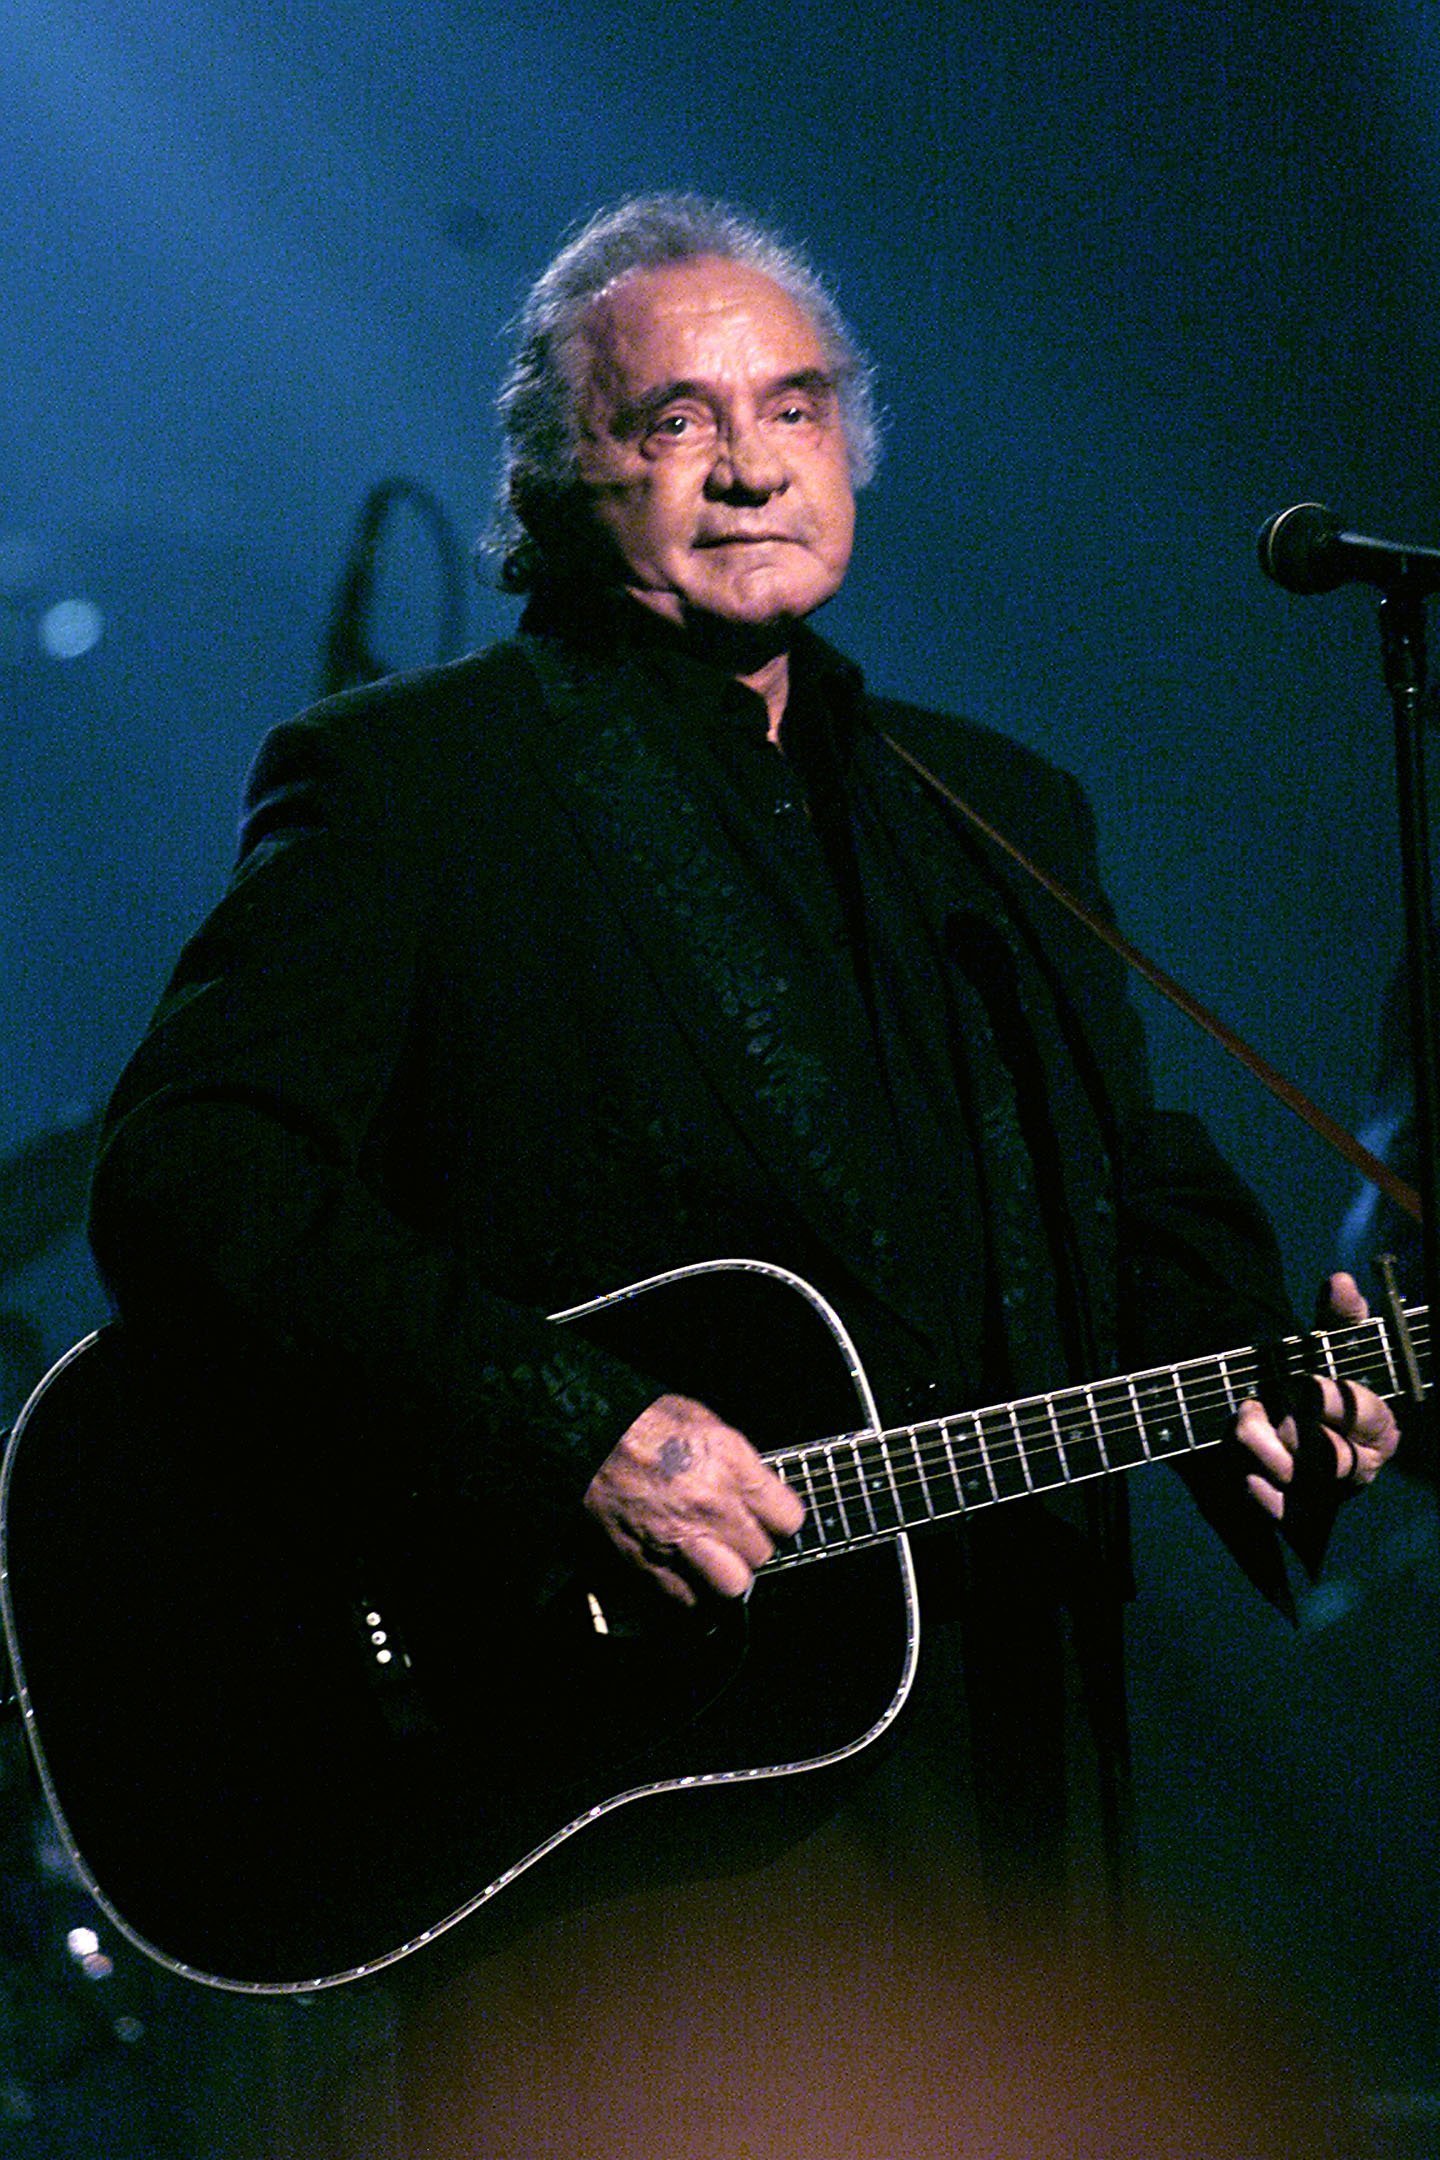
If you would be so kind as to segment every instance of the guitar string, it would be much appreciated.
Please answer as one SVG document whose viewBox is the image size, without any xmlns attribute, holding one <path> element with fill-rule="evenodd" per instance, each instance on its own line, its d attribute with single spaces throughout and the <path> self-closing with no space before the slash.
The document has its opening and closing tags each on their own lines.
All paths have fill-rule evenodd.
<svg viewBox="0 0 1440 2160">
<path fill-rule="evenodd" d="M 954 1436 L 949 1452 L 922 1447 L 918 1467 L 903 1467 L 885 1458 L 870 1436 L 856 1435 L 852 1445 L 869 1451 L 858 1463 L 832 1457 L 815 1474 L 794 1481 L 822 1517 L 840 1507 L 846 1536 L 882 1535 L 897 1528 L 1022 1495 L 1027 1491 L 1058 1490 L 1097 1476 L 1201 1451 L 1220 1442 L 1224 1434 L 1188 1435 L 1182 1446 L 1107 1460 L 1091 1434 L 1084 1465 L 1076 1464 L 1073 1434 L 1070 1461 L 1062 1457 L 1050 1436 L 1045 1447 L 1049 1462 L 1038 1460 L 1040 1451 L 1031 1448 L 1029 1475 L 1012 1476 L 1013 1467 L 1025 1461 L 1025 1450 L 1015 1442 L 1004 1448 Z M 908 1504 L 917 1496 L 925 1501 L 923 1513 Z M 1132 1420 L 1121 1429 L 1130 1434 L 1136 1430 Z M 894 1521 L 881 1521 L 894 1510 Z"/>
<path fill-rule="evenodd" d="M 1203 1381 L 1187 1393 L 1182 1386 L 1184 1364 L 1009 1405 L 976 1410 L 874 1433 L 850 1433 L 769 1456 L 777 1470 L 792 1465 L 822 1512 L 835 1501 L 875 1515 L 875 1501 L 886 1511 L 892 1495 L 906 1521 L 903 1498 L 917 1493 L 930 1503 L 934 1482 L 957 1496 L 943 1511 L 993 1502 L 1001 1475 L 1029 1462 L 1041 1475 L 1016 1484 L 999 1498 L 1018 1497 L 1027 1490 L 1055 1490 L 1112 1469 L 1140 1468 L 1146 1461 L 1170 1459 L 1216 1444 L 1221 1437 L 1195 1439 L 1186 1426 L 1186 1440 L 1158 1456 L 1143 1444 L 1143 1424 L 1130 1397 L 1130 1386 L 1152 1398 L 1168 1392 L 1198 1421 L 1220 1411 L 1232 1413 L 1254 1371 L 1253 1352 L 1226 1353 L 1236 1389 L 1227 1392 L 1215 1358 L 1188 1361 Z M 1329 1355 L 1321 1368 L 1330 1375 L 1373 1377 L 1376 1357 L 1389 1364 L 1379 1318 L 1320 1342 Z M 1128 1461 L 1109 1463 L 1105 1444 L 1122 1436 L 1142 1439 L 1141 1452 Z M 1417 1352 L 1428 1347 L 1428 1328 L 1422 1315 L 1411 1317 L 1411 1333 Z M 1098 1456 L 1097 1467 L 1078 1471 L 1069 1466 L 1064 1452 Z M 1073 1404 L 1082 1421 L 1066 1431 L 1059 1412 Z M 909 1443 L 917 1462 L 894 1461 L 890 1451 Z M 983 1490 L 964 1495 L 962 1480 L 983 1478 Z M 1060 1465 L 1060 1475 L 1050 1474 L 1036 1458 L 1050 1458 Z M 1164 1430 L 1185 1426 L 1185 1417 L 1172 1414 Z M 803 1473 L 819 1471 L 818 1489 Z M 996 1422 L 996 1432 L 985 1432 L 987 1420 Z"/>
<path fill-rule="evenodd" d="M 1107 1461 L 1090 1434 L 1090 1455 L 1082 1466 L 1064 1459 L 1050 1438 L 1047 1451 L 1057 1470 L 1036 1459 L 1039 1451 L 1030 1450 L 1030 1475 L 1011 1476 L 1014 1466 L 1025 1461 L 1025 1450 L 1014 1444 L 1007 1450 L 974 1442 L 953 1446 L 950 1454 L 923 1450 L 918 1467 L 904 1469 L 884 1459 L 871 1437 L 869 1465 L 829 1461 L 815 1474 L 791 1481 L 811 1508 L 811 1524 L 823 1542 L 833 1542 L 837 1507 L 841 1544 L 860 1542 L 1026 1495 L 1061 1490 L 1102 1476 L 1205 1451 L 1224 1440 L 1222 1431 L 1187 1437 L 1183 1445 Z M 856 1443 L 863 1448 L 868 1436 L 856 1435 Z M 923 1509 L 911 1505 L 917 1497 L 925 1502 Z"/>
<path fill-rule="evenodd" d="M 1217 1374 L 1216 1385 L 1181 1387 L 1183 1367 L 1163 1368 L 1126 1378 L 1105 1380 L 1004 1406 L 987 1406 L 891 1428 L 878 1435 L 865 1429 L 776 1452 L 773 1460 L 820 1457 L 827 1449 L 864 1447 L 875 1450 L 883 1443 L 923 1442 L 930 1433 L 951 1441 L 995 1456 L 997 1451 L 1020 1452 L 1013 1425 L 1019 1423 L 1022 1435 L 1051 1450 L 1056 1445 L 1052 1411 L 1064 1442 L 1072 1444 L 1095 1440 L 1097 1429 L 1106 1436 L 1140 1428 L 1129 1390 L 1143 1391 L 1152 1405 L 1160 1395 L 1173 1393 L 1176 1405 L 1201 1417 L 1220 1409 L 1229 1410 L 1246 1395 L 1254 1364 L 1244 1353 L 1227 1354 L 1235 1386 L 1229 1391 Z M 1374 1375 L 1374 1358 L 1357 1345 L 1351 1351 L 1346 1345 L 1334 1362 L 1341 1377 Z M 1081 1421 L 1065 1430 L 1060 1413 L 1068 1417 L 1072 1405 Z M 970 1439 L 958 1429 L 964 1424 L 976 1429 Z M 996 1431 L 986 1434 L 985 1425 L 994 1424 Z"/>
<path fill-rule="evenodd" d="M 928 1496 L 934 1485 L 957 1489 L 965 1478 L 997 1484 L 1018 1466 L 1022 1477 L 1010 1480 L 1013 1497 L 1031 1487 L 1055 1488 L 1110 1470 L 1125 1469 L 1194 1452 L 1218 1442 L 1222 1434 L 1196 1436 L 1183 1418 L 1172 1414 L 1166 1427 L 1153 1418 L 1152 1426 L 1167 1436 L 1160 1453 L 1145 1443 L 1143 1426 L 1128 1401 L 1121 1401 L 1115 1412 L 1098 1414 L 1057 1433 L 1047 1414 L 1017 1415 L 1018 1433 L 1009 1424 L 987 1433 L 984 1423 L 997 1412 L 961 1413 L 957 1419 L 900 1427 L 881 1436 L 865 1433 L 846 1435 L 794 1452 L 796 1471 L 819 1473 L 818 1497 L 825 1503 L 833 1497 L 863 1505 L 877 1498 L 884 1506 L 888 1489 L 898 1499 L 913 1492 Z M 1228 1417 L 1245 1391 L 1241 1386 L 1236 1398 L 1219 1391 L 1190 1398 L 1185 1408 L 1196 1423 L 1224 1410 Z M 1139 1451 L 1120 1458 L 1117 1441 L 1139 1442 Z M 1184 1429 L 1179 1445 L 1169 1445 L 1168 1433 Z M 969 1495 L 972 1504 L 991 1495 L 983 1491 Z"/>
</svg>

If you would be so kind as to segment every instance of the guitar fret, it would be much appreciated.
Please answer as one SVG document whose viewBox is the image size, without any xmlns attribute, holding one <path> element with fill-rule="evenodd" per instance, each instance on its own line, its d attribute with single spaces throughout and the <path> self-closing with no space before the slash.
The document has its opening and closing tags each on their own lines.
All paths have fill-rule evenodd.
<svg viewBox="0 0 1440 2160">
<path fill-rule="evenodd" d="M 1010 1421 L 1014 1432 L 1016 1445 L 1016 1457 L 1023 1475 L 1024 1490 L 1033 1491 L 1035 1487 L 1030 1465 L 1029 1453 L 1021 1429 L 1017 1411 L 1012 1404 L 1010 1411 Z M 1047 1396 L 1045 1404 L 1053 1422 L 1053 1401 Z"/>
<path fill-rule="evenodd" d="M 995 1485 L 995 1457 L 984 1436 L 984 1423 L 976 1418 L 976 1438 L 980 1443 L 980 1468 L 984 1473 L 984 1480 L 989 1488 L 989 1499 L 996 1502 L 1000 1497 L 1000 1486 Z"/>
<path fill-rule="evenodd" d="M 1333 1336 L 1324 1337 L 1331 1377 L 1340 1382 L 1342 1374 L 1374 1389 L 1381 1394 L 1401 1392 L 1401 1383 L 1395 1369 L 1383 1317 L 1375 1315 L 1354 1330 L 1357 1337 L 1351 1352 L 1342 1359 L 1336 1355 Z M 1376 1352 L 1386 1368 L 1384 1374 L 1375 1373 Z"/>
<path fill-rule="evenodd" d="M 985 1466 L 988 1460 L 989 1450 L 984 1430 L 983 1413 L 978 1411 L 970 1413 L 974 1425 L 976 1460 L 964 1467 L 959 1480 L 959 1490 L 963 1507 L 970 1509 L 989 1504 L 992 1498 L 989 1479 Z"/>
<path fill-rule="evenodd" d="M 1100 1474 L 1105 1467 L 1102 1430 L 1093 1390 L 1087 1386 L 1075 1390 L 1073 1394 L 1082 1401 L 1089 1420 L 1089 1429 L 1077 1424 L 1065 1437 L 1065 1464 L 1067 1481 L 1078 1482 Z"/>
<path fill-rule="evenodd" d="M 871 1499 L 864 1461 L 861 1451 L 860 1436 L 850 1436 L 849 1443 L 855 1462 L 859 1491 L 869 1519 L 869 1527 L 872 1532 L 878 1532 L 879 1526 Z"/>
<path fill-rule="evenodd" d="M 1046 1396 L 1045 1407 L 1050 1435 L 1049 1441 L 1031 1450 L 1032 1490 L 1042 1491 L 1068 1481 L 1068 1470 L 1065 1462 L 1063 1437 L 1058 1416 L 1055 1396 Z M 1047 1459 L 1053 1457 L 1053 1470 L 1049 1469 Z"/>
<path fill-rule="evenodd" d="M 1197 1444 L 1185 1389 L 1177 1369 L 1172 1368 L 1171 1376 L 1175 1391 L 1176 1399 L 1185 1432 L 1187 1450 L 1194 1451 Z"/>
<path fill-rule="evenodd" d="M 888 1482 L 897 1526 L 903 1526 L 905 1519 L 905 1511 L 895 1476 L 894 1465 L 888 1443 L 882 1438 L 880 1445 L 883 1464 Z"/>
<path fill-rule="evenodd" d="M 1234 1385 L 1230 1373 L 1227 1355 L 1218 1355 L 1215 1361 L 1217 1370 L 1225 1395 L 1227 1407 L 1232 1416 L 1236 1413 L 1240 1399 L 1236 1394 Z"/>
<path fill-rule="evenodd" d="M 1071 1480 L 1071 1475 L 1067 1449 L 1069 1443 L 1073 1438 L 1073 1433 L 1067 1435 L 1057 1415 L 1054 1420 L 1057 1458 L 1063 1482 L 1068 1484 Z"/>
<path fill-rule="evenodd" d="M 797 1483 L 804 1484 L 800 1496 L 806 1508 L 806 1515 L 794 1542 L 797 1551 L 826 1548 L 828 1541 L 808 1456 L 798 1453 L 793 1459 Z M 790 1482 L 785 1464 L 777 1463 L 776 1468 L 786 1482 Z"/>
<path fill-rule="evenodd" d="M 1098 1411 L 1094 1395 L 1087 1389 L 1087 1396 L 1095 1429 L 1095 1438 L 1102 1471 L 1109 1472 L 1112 1466 L 1106 1448 L 1104 1426 Z"/>
<path fill-rule="evenodd" d="M 1028 1467 L 1026 1447 L 1016 1405 L 1010 1405 L 1006 1413 L 1007 1431 L 994 1448 L 986 1452 L 985 1465 L 994 1498 L 997 1502 L 1018 1496 L 1032 1489 Z"/>
<path fill-rule="evenodd" d="M 1379 1391 L 1384 1395 L 1401 1392 L 1401 1379 L 1395 1368 L 1395 1360 L 1390 1354 L 1390 1333 L 1379 1313 L 1375 1313 L 1375 1318 L 1364 1323 L 1364 1335 L 1375 1337 L 1375 1347 L 1382 1354 L 1388 1384 Z M 1363 1365 L 1369 1369 L 1370 1362 L 1368 1358 Z"/>
<path fill-rule="evenodd" d="M 956 1462 L 952 1442 L 952 1437 L 948 1422 L 941 1420 L 937 1428 L 944 1448 L 950 1483 L 955 1497 L 956 1504 L 963 1507 L 963 1492 L 960 1475 Z"/>
<path fill-rule="evenodd" d="M 1393 1353 L 1388 1330 L 1382 1319 L 1377 1316 L 1370 1324 L 1376 1329 L 1379 1343 L 1384 1355 L 1390 1386 L 1388 1391 L 1397 1394 L 1401 1392 L 1402 1384 Z"/>
<path fill-rule="evenodd" d="M 920 1452 L 916 1429 L 913 1425 L 906 1430 L 911 1450 L 915 1462 L 920 1492 L 926 1506 L 929 1518 L 934 1519 L 936 1512 L 929 1490 L 926 1470 Z"/>
<path fill-rule="evenodd" d="M 1172 1369 L 1161 1375 L 1141 1375 L 1145 1383 L 1143 1393 L 1136 1392 L 1144 1461 L 1163 1460 L 1183 1450 L 1191 1444 L 1188 1433 L 1177 1441 L 1175 1425 L 1185 1423 L 1185 1407 L 1177 1373 Z M 1167 1413 L 1165 1403 L 1167 1388 L 1172 1401 L 1173 1408 Z"/>
<path fill-rule="evenodd" d="M 1384 1378 L 1373 1371 L 1372 1347 L 1384 1353 L 1387 1369 L 1390 1364 L 1384 1332 L 1379 1316 L 1374 1316 L 1355 1331 L 1360 1339 L 1355 1345 L 1354 1356 L 1346 1360 L 1344 1369 L 1347 1377 L 1353 1377 L 1383 1395 L 1386 1391 Z M 1342 1364 L 1336 1353 L 1334 1335 L 1328 1334 L 1323 1338 L 1330 1375 L 1338 1383 L 1342 1380 Z"/>
<path fill-rule="evenodd" d="M 1129 1380 L 1127 1384 L 1133 1410 L 1136 1436 L 1140 1447 L 1140 1461 L 1148 1462 L 1152 1459 L 1148 1432 L 1143 1407 L 1134 1380 Z"/>
<path fill-rule="evenodd" d="M 867 1503 L 871 1507 L 872 1520 L 880 1530 L 889 1533 L 904 1527 L 904 1514 L 895 1480 L 889 1448 L 890 1435 L 867 1436 L 865 1443 L 868 1458 L 875 1466 L 868 1480 Z"/>
<path fill-rule="evenodd" d="M 845 1508 L 836 1466 L 831 1450 L 832 1442 L 818 1451 L 828 1476 L 834 1499 L 833 1509 L 827 1504 L 820 1509 L 821 1521 L 828 1527 L 833 1523 L 838 1523 L 843 1540 L 850 1543 L 853 1535 Z"/>
</svg>

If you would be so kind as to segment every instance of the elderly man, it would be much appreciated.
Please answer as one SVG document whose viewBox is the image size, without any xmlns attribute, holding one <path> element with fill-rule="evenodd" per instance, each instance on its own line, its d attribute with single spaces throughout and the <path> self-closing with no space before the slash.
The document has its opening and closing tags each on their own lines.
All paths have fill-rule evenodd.
<svg viewBox="0 0 1440 2160">
<path fill-rule="evenodd" d="M 1189 1119 L 1157 1113 L 1115 963 L 1037 890 L 1019 884 L 893 754 L 899 738 L 1082 893 L 1097 897 L 1089 815 L 1074 782 L 988 730 L 878 700 L 805 622 L 841 586 L 877 442 L 869 373 L 824 289 L 796 255 L 722 205 L 663 195 L 597 217 L 538 280 L 501 404 L 509 442 L 502 582 L 530 599 L 517 639 L 451 667 L 347 695 L 271 735 L 254 770 L 234 883 L 191 944 L 113 1103 L 95 1194 L 94 1241 L 121 1312 L 143 1329 L 204 1327 L 331 1378 L 348 1417 L 384 1424 L 410 1484 L 445 1495 L 452 1564 L 542 1602 L 555 1589 L 585 1518 L 663 1598 L 691 1607 L 738 1599 L 805 1516 L 802 1495 L 755 1451 L 768 1403 L 789 1406 L 795 1359 L 752 1340 L 733 1396 L 657 1338 L 639 1352 L 545 1317 L 645 1276 L 737 1253 L 795 1271 L 841 1310 L 887 1415 L 909 1421 L 1275 1333 L 1289 1320 L 1272 1240 L 1258 1210 Z M 1115 1819 L 1125 1751 L 1116 1662 L 1127 1577 L 1121 1484 L 1103 1480 L 920 1539 L 925 1598 L 941 1644 L 909 1792 L 919 1844 L 940 1827 L 999 1875 L 1060 1878 L 1079 1727 Z M 1297 1436 L 1251 1401 L 1197 1483 L 1201 1502 L 1271 1594 Z M 1319 1407 L 1337 1480 L 1367 1482 L 1394 1445 L 1394 1423 L 1375 1395 L 1323 1383 Z M 1065 1668 L 1076 1648 L 1087 1680 L 1067 1755 Z M 1354 1284 L 1338 1278 L 1335 1311 L 1359 1316 Z"/>
</svg>

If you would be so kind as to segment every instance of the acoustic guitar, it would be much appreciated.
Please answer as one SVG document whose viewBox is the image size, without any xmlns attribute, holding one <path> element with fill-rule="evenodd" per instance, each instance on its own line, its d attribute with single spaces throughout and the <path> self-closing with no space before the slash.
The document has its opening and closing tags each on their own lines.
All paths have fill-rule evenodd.
<svg viewBox="0 0 1440 2160">
<path fill-rule="evenodd" d="M 130 1940 L 176 1974 L 262 1996 L 325 1988 L 377 1972 L 466 1920 L 480 1927 L 519 1878 L 620 1810 L 827 1770 L 874 1743 L 902 1710 L 917 1664 L 919 1622 L 909 1532 L 1219 1444 L 1256 1379 L 1256 1352 L 1245 1349 L 887 1429 L 842 1319 L 804 1280 L 766 1263 L 734 1260 L 678 1269 L 553 1316 L 617 1347 L 681 1345 L 663 1384 L 696 1395 L 746 1431 L 806 1506 L 804 1526 L 760 1571 L 750 1599 L 687 1613 L 657 1595 L 595 1535 L 542 1597 L 515 1596 L 505 1571 L 479 1565 L 473 1515 L 347 1503 L 343 1447 L 313 1445 L 304 1420 L 267 1415 L 240 1374 L 178 1373 L 112 1325 L 75 1346 L 41 1383 L 14 1429 L 0 1480 L 0 1610 L 30 1749 L 62 1840 L 97 1902 Z M 1288 1364 L 1403 1395 L 1410 1347 L 1428 1356 L 1427 1315 L 1394 1315 L 1286 1342 Z M 764 1430 L 777 1405 L 807 1429 Z"/>
</svg>

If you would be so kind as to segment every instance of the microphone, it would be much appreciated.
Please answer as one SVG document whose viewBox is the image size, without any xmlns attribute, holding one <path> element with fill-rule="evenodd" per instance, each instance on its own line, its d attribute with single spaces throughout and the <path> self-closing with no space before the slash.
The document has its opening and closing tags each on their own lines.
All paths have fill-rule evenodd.
<svg viewBox="0 0 1440 2160">
<path fill-rule="evenodd" d="M 1263 524 L 1257 539 L 1259 563 L 1264 574 L 1291 593 L 1306 595 L 1329 592 L 1348 582 L 1369 583 L 1389 592 L 1404 590 L 1413 595 L 1440 590 L 1440 549 L 1411 546 L 1342 530 L 1334 512 L 1317 503 L 1301 503 L 1274 515 Z"/>
</svg>

